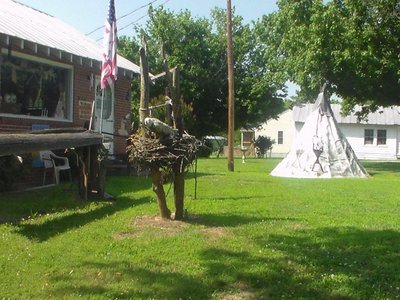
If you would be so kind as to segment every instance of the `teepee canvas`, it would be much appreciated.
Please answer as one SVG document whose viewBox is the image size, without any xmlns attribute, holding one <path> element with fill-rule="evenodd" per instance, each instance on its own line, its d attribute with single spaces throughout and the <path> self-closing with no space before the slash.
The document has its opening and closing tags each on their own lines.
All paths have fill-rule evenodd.
<svg viewBox="0 0 400 300">
<path fill-rule="evenodd" d="M 354 152 L 339 128 L 336 121 L 329 102 L 324 91 L 319 94 L 311 112 L 306 119 L 303 127 L 295 139 L 290 151 L 287 155 L 270 174 L 274 176 L 302 178 L 326 178 L 349 177 L 368 177 L 368 174 L 359 162 Z"/>
</svg>

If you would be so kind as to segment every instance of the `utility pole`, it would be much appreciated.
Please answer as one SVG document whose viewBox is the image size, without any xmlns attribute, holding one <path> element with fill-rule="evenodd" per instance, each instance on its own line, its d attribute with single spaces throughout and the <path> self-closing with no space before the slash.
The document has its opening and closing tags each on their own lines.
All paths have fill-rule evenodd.
<svg viewBox="0 0 400 300">
<path fill-rule="evenodd" d="M 228 75 L 228 171 L 234 171 L 234 155 L 233 151 L 234 141 L 234 86 L 233 55 L 233 51 L 232 28 L 232 21 L 231 0 L 227 0 L 227 53 Z"/>
</svg>

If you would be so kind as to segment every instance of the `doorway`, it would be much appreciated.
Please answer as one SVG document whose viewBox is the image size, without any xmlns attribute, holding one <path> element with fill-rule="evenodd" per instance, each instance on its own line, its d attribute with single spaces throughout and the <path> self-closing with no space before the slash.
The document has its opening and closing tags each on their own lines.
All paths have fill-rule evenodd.
<svg viewBox="0 0 400 300">
<path fill-rule="evenodd" d="M 100 80 L 100 76 L 96 76 L 95 81 L 95 112 L 94 129 L 96 132 L 100 132 L 100 126 L 102 132 L 104 135 L 104 146 L 109 150 L 109 155 L 114 155 L 114 106 L 115 100 L 114 89 L 108 87 L 103 90 L 101 89 Z M 101 117 L 101 109 L 102 95 L 104 92 L 103 107 L 103 113 Z M 101 123 L 101 119 L 102 117 L 102 125 Z"/>
</svg>

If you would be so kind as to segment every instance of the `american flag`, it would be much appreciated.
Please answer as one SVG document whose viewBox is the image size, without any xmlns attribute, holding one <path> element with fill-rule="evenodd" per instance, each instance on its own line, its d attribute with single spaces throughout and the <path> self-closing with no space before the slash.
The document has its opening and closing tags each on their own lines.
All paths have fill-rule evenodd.
<svg viewBox="0 0 400 300">
<path fill-rule="evenodd" d="M 101 89 L 105 88 L 112 85 L 117 78 L 117 29 L 116 24 L 115 9 L 114 0 L 110 0 L 109 4 L 108 17 L 105 22 L 104 37 L 104 51 L 102 57 L 101 80 Z"/>
</svg>

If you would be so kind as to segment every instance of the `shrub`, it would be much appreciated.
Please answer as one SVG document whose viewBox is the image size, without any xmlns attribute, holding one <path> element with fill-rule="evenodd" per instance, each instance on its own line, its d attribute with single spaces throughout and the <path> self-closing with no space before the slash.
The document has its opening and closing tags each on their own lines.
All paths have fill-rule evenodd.
<svg viewBox="0 0 400 300">
<path fill-rule="evenodd" d="M 210 157 L 210 154 L 211 156 L 213 150 L 212 147 L 213 147 L 211 142 L 209 140 L 205 140 L 198 149 L 197 156 L 200 157 Z"/>
<path fill-rule="evenodd" d="M 260 154 L 263 155 L 269 150 L 272 149 L 272 145 L 276 142 L 269 137 L 259 135 L 261 136 L 258 136 L 254 143 L 255 145 L 258 149 Z"/>
</svg>

